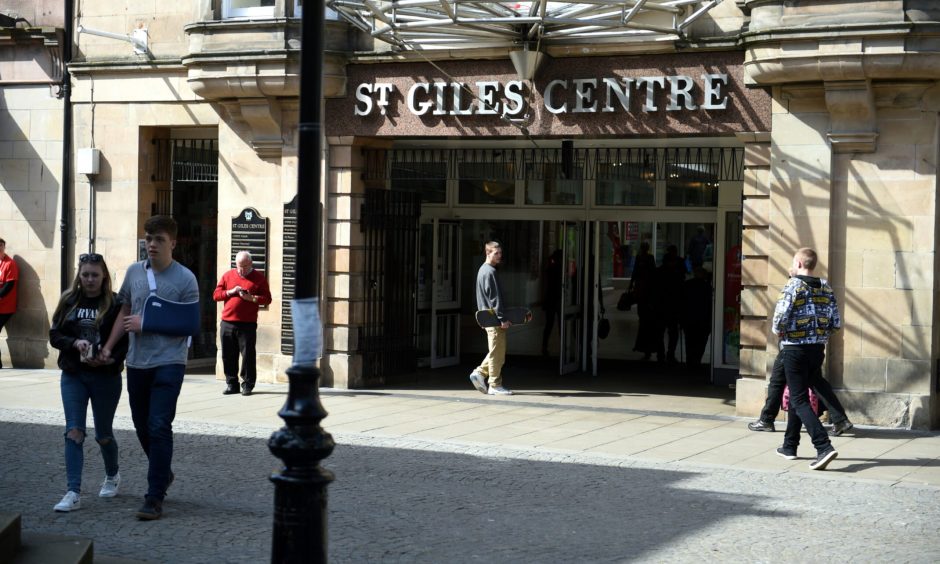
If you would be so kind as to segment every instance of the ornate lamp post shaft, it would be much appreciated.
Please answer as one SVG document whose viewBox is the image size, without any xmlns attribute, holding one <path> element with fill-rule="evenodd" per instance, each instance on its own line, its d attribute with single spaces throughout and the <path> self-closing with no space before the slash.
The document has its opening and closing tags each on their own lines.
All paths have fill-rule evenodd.
<svg viewBox="0 0 940 564">
<path fill-rule="evenodd" d="M 307 2 L 302 17 L 297 213 L 297 232 L 295 298 L 291 303 L 295 342 L 293 364 L 287 371 L 289 387 L 286 403 L 279 413 L 287 425 L 272 435 L 269 441 L 269 450 L 284 462 L 284 468 L 270 477 L 275 486 L 275 505 L 271 563 L 319 563 L 327 561 L 327 486 L 333 479 L 332 473 L 320 467 L 320 461 L 330 455 L 334 446 L 333 438 L 320 427 L 320 422 L 327 414 L 320 401 L 318 390 L 320 373 L 316 365 L 321 350 L 322 334 L 318 305 L 320 240 L 321 116 L 324 6 L 322 2 Z"/>
</svg>

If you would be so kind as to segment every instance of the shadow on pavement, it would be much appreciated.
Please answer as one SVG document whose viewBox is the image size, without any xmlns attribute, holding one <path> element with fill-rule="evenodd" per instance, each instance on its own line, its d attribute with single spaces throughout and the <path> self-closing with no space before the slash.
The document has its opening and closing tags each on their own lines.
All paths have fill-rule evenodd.
<svg viewBox="0 0 940 564">
<path fill-rule="evenodd" d="M 329 554 L 332 562 L 557 562 L 656 559 L 658 551 L 682 546 L 683 538 L 729 522 L 759 518 L 762 532 L 783 528 L 793 514 L 771 503 L 762 495 L 705 491 L 688 483 L 698 472 L 482 457 L 463 454 L 339 445 L 324 465 L 338 477 L 329 487 Z M 0 479 L 2 510 L 23 513 L 24 530 L 81 536 L 94 539 L 96 555 L 121 556 L 155 562 L 269 562 L 274 488 L 267 478 L 281 463 L 267 451 L 266 438 L 176 434 L 173 468 L 177 476 L 165 502 L 163 520 L 144 523 L 133 518 L 146 486 L 146 461 L 132 431 L 115 431 L 120 448 L 122 483 L 119 497 L 104 500 L 95 495 L 104 471 L 96 443 L 86 440 L 82 509 L 68 514 L 54 513 L 51 508 L 66 490 L 61 427 L 7 422 L 0 427 L 0 443 L 30 446 L 7 450 Z M 739 540 L 714 538 L 715 546 L 737 547 Z"/>
</svg>

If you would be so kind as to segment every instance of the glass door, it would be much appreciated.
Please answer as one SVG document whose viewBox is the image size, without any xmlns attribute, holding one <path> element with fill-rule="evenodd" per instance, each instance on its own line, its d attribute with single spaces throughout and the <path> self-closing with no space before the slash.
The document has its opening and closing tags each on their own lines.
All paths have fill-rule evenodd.
<svg viewBox="0 0 940 564">
<path fill-rule="evenodd" d="M 459 364 L 460 340 L 460 227 L 459 223 L 436 220 L 421 225 L 418 277 L 417 312 L 419 365 L 434 368 Z"/>
<path fill-rule="evenodd" d="M 563 221 L 561 225 L 561 240 L 559 247 L 562 251 L 561 323 L 561 330 L 559 362 L 559 373 L 562 375 L 577 371 L 581 362 L 584 345 L 583 341 L 584 306 L 583 295 L 584 291 L 583 253 L 584 223 Z"/>
</svg>

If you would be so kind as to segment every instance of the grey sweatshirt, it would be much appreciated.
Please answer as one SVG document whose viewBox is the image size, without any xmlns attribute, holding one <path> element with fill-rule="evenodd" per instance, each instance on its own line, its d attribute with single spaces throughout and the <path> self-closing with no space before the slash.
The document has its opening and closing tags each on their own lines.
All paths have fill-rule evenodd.
<svg viewBox="0 0 940 564">
<path fill-rule="evenodd" d="M 478 310 L 494 309 L 498 319 L 503 320 L 503 298 L 497 281 L 496 270 L 493 266 L 488 263 L 484 262 L 478 271 L 476 283 L 476 295 Z"/>
</svg>

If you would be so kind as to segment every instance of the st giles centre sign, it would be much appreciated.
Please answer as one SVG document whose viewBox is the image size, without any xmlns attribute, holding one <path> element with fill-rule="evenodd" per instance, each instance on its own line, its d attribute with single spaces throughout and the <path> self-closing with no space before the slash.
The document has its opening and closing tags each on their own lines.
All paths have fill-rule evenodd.
<svg viewBox="0 0 940 564">
<path fill-rule="evenodd" d="M 658 111 L 657 93 L 665 89 L 669 95 L 665 111 L 690 110 L 721 110 L 727 107 L 728 74 L 724 73 L 702 74 L 695 93 L 696 80 L 689 76 L 681 75 L 622 78 L 617 77 L 561 79 L 552 80 L 545 87 L 541 97 L 545 109 L 551 114 L 632 111 L 631 98 L 636 94 L 645 95 L 641 107 L 644 112 Z M 408 111 L 414 115 L 493 115 L 521 117 L 527 108 L 524 94 L 525 82 L 518 80 L 505 81 L 477 81 L 471 84 L 460 82 L 415 82 L 404 97 Z M 356 116 L 366 116 L 377 110 L 385 116 L 396 91 L 394 83 L 360 83 L 355 90 L 356 104 L 353 111 Z"/>
<path fill-rule="evenodd" d="M 541 69 L 534 81 L 520 81 L 508 60 L 472 60 L 444 61 L 434 64 L 415 62 L 352 64 L 347 67 L 347 95 L 327 100 L 326 125 L 327 135 L 382 136 L 396 137 L 411 136 L 519 135 L 520 123 L 533 135 L 598 135 L 731 134 L 742 131 L 770 131 L 771 102 L 767 91 L 745 87 L 743 76 L 743 53 L 714 53 L 551 59 Z"/>
</svg>

